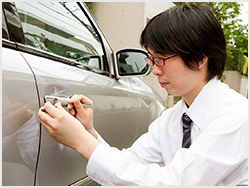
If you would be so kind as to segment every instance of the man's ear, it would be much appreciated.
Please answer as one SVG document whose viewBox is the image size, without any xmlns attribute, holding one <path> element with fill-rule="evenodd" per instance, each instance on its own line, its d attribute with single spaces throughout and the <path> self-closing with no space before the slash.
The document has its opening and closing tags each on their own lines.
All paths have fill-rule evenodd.
<svg viewBox="0 0 250 188">
<path fill-rule="evenodd" d="M 198 69 L 201 69 L 205 64 L 206 66 L 207 61 L 208 63 L 208 58 L 209 57 L 205 56 L 204 57 L 199 63 Z"/>
</svg>

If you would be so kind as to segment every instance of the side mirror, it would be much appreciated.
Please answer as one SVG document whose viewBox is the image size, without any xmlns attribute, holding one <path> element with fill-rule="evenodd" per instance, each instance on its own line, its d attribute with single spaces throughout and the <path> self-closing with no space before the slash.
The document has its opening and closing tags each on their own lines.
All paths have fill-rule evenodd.
<svg viewBox="0 0 250 188">
<path fill-rule="evenodd" d="M 149 56 L 148 54 L 145 50 L 137 49 L 123 49 L 118 51 L 114 54 L 115 70 L 116 77 L 117 79 L 126 77 L 143 76 L 149 75 L 151 71 L 151 67 L 146 63 L 144 59 Z"/>
</svg>

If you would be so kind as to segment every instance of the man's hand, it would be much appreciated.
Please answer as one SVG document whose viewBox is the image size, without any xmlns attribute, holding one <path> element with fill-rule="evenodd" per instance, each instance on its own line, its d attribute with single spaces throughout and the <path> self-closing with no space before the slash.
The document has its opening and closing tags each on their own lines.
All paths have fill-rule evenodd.
<svg viewBox="0 0 250 188">
<path fill-rule="evenodd" d="M 91 105 L 93 105 L 93 101 L 83 95 L 73 95 L 69 101 L 70 104 L 74 104 L 72 105 L 68 105 L 68 109 L 69 113 L 73 116 L 79 121 L 81 122 L 81 123 L 87 131 L 97 139 L 97 134 L 94 128 L 93 123 L 93 109 L 88 107 L 83 107 L 81 104 L 81 103 Z"/>
<path fill-rule="evenodd" d="M 44 107 L 45 111 L 45 112 L 41 111 L 41 109 L 39 110 L 38 115 L 40 119 L 41 124 L 45 127 L 51 137 L 55 139 L 57 141 L 76 150 L 79 153 L 86 159 L 89 160 L 90 157 L 94 150 L 97 146 L 99 143 L 93 136 L 88 133 L 79 121 L 64 110 L 60 104 L 59 104 L 56 109 L 50 102 L 46 102 Z"/>
</svg>

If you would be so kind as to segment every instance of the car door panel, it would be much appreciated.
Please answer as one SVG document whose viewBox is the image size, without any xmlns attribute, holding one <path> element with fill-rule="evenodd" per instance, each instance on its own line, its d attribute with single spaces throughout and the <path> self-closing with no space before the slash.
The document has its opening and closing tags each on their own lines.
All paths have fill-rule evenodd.
<svg viewBox="0 0 250 188">
<path fill-rule="evenodd" d="M 138 78 L 132 78 L 131 77 L 130 82 L 134 90 L 137 95 L 138 99 L 139 112 L 138 119 L 139 119 L 138 124 L 138 128 L 136 137 L 138 138 L 140 135 L 148 131 L 148 127 L 150 123 L 156 119 L 165 109 L 163 101 L 161 99 L 160 95 L 151 87 L 150 87 L 148 83 L 142 79 Z"/>
<path fill-rule="evenodd" d="M 44 95 L 51 95 L 61 97 L 70 97 L 74 94 L 83 94 L 93 100 L 95 108 L 94 109 L 94 125 L 96 129 L 110 145 L 120 148 L 129 147 L 135 139 L 138 122 L 138 102 L 129 81 L 126 79 L 121 79 L 118 81 L 112 78 L 88 71 L 69 65 L 40 57 L 26 53 L 22 53 L 23 56 L 29 64 L 33 71 L 36 77 L 41 103 L 44 104 Z M 42 134 L 41 151 L 38 172 L 38 185 L 68 185 L 86 176 L 85 167 L 86 169 L 86 161 L 77 153 L 71 149 L 55 141 L 48 135 L 47 131 L 43 127 Z"/>
<path fill-rule="evenodd" d="M 34 78 L 32 72 L 24 59 L 18 51 L 3 48 L 2 51 L 2 114 L 2 169 L 3 185 L 21 185 L 25 186 L 33 184 L 38 151 L 40 129 L 39 126 L 39 122 L 37 116 L 37 110 L 39 107 L 37 92 Z"/>
</svg>

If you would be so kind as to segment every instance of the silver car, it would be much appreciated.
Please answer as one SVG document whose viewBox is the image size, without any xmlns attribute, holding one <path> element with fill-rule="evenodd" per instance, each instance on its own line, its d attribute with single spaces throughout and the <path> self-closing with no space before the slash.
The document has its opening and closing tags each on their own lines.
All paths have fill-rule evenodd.
<svg viewBox="0 0 250 188">
<path fill-rule="evenodd" d="M 90 13 L 84 3 L 68 2 L 18 2 L 12 3 L 3 1 L 2 6 L 2 185 L 18 185 L 22 186 L 33 185 L 39 185 L 43 186 L 50 185 L 97 185 L 86 174 L 85 170 L 87 161 L 72 149 L 61 144 L 52 139 L 40 123 L 37 116 L 38 109 L 43 106 L 48 97 L 53 99 L 57 97 L 68 99 L 74 94 L 83 94 L 94 101 L 94 125 L 96 129 L 109 144 L 118 148 L 125 148 L 130 146 L 139 136 L 147 131 L 148 125 L 160 115 L 164 109 L 163 101 L 156 91 L 139 77 L 149 74 L 151 70 L 143 59 L 149 55 L 142 49 L 124 49 L 113 52 L 105 37 Z"/>
</svg>

